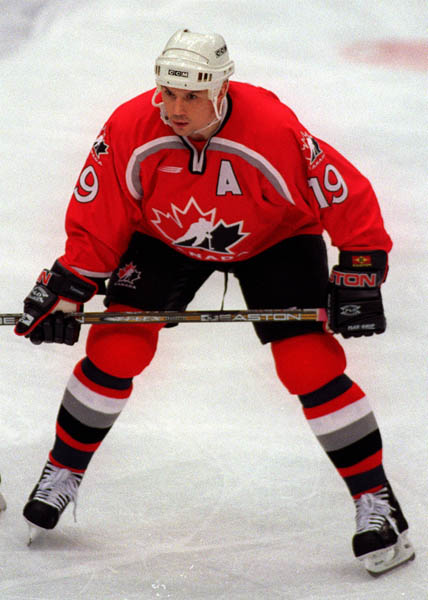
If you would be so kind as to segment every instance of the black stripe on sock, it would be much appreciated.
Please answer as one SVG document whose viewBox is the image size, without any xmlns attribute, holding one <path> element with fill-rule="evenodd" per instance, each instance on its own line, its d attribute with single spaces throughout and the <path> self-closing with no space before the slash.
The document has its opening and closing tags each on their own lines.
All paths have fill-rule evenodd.
<svg viewBox="0 0 428 600">
<path fill-rule="evenodd" d="M 353 384 L 352 380 L 346 375 L 342 374 L 331 381 L 322 387 L 312 392 L 303 395 L 299 395 L 299 398 L 304 408 L 312 408 L 323 404 L 341 395 L 350 389 Z"/>
<path fill-rule="evenodd" d="M 345 482 L 352 496 L 363 493 L 378 486 L 384 486 L 387 482 L 387 478 L 383 466 L 379 464 L 379 466 L 366 472 L 360 474 L 345 478 Z"/>
<path fill-rule="evenodd" d="M 382 442 L 380 433 L 378 429 L 350 445 L 338 450 L 327 452 L 327 454 L 337 469 L 338 468 L 344 468 L 352 466 L 374 454 L 382 449 Z"/>
<path fill-rule="evenodd" d="M 67 468 L 85 471 L 94 453 L 93 451 L 85 452 L 80 450 L 74 449 L 65 443 L 57 436 L 55 440 L 54 447 L 51 452 L 52 458 L 59 463 Z"/>
<path fill-rule="evenodd" d="M 80 365 L 85 376 L 93 382 L 101 386 L 117 390 L 126 390 L 130 388 L 132 384 L 133 378 L 121 378 L 107 374 L 99 369 L 92 363 L 88 357 L 85 357 Z"/>
<path fill-rule="evenodd" d="M 64 431 L 74 439 L 79 442 L 86 444 L 96 443 L 102 441 L 107 434 L 111 427 L 105 428 L 97 428 L 84 425 L 70 414 L 64 406 L 61 406 L 58 413 L 57 422 Z"/>
</svg>

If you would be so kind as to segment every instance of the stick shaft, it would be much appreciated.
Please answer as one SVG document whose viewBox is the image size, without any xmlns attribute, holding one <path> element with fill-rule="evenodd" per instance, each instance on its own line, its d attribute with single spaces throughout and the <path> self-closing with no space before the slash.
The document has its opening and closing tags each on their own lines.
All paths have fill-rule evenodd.
<svg viewBox="0 0 428 600">
<path fill-rule="evenodd" d="M 204 323 L 266 322 L 303 321 L 326 321 L 326 313 L 324 309 L 313 308 L 309 309 L 287 309 L 233 310 L 227 311 L 223 310 L 187 311 L 150 311 L 128 312 L 102 312 L 70 313 L 70 317 L 74 318 L 82 324 L 146 323 Z M 15 325 L 22 315 L 12 314 L 0 314 L 0 325 Z"/>
</svg>

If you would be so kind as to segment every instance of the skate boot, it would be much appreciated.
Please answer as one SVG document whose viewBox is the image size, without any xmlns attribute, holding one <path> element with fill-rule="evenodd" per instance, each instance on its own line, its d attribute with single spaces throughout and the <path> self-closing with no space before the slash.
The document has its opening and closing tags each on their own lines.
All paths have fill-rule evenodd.
<svg viewBox="0 0 428 600">
<path fill-rule="evenodd" d="M 29 497 L 22 513 L 30 526 L 30 544 L 34 530 L 38 528 L 47 530 L 53 529 L 57 524 L 61 515 L 69 503 L 73 501 L 75 511 L 78 489 L 84 474 L 76 473 L 64 468 L 55 467 L 50 461 L 47 461 L 39 480 Z"/>
<path fill-rule="evenodd" d="M 356 517 L 357 531 L 353 538 L 352 543 L 354 554 L 362 562 L 369 573 L 374 576 L 379 575 L 415 558 L 415 553 L 411 543 L 407 536 L 408 524 L 392 491 L 391 487 L 388 482 L 382 489 L 374 493 L 364 494 L 355 501 L 356 507 Z"/>
</svg>

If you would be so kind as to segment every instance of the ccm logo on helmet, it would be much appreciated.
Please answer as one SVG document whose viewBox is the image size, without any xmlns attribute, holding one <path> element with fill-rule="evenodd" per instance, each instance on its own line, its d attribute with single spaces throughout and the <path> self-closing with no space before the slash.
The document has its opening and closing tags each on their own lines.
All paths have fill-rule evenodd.
<svg viewBox="0 0 428 600">
<path fill-rule="evenodd" d="M 183 77 L 187 78 L 189 77 L 189 73 L 187 71 L 183 71 L 171 69 L 168 69 L 168 74 L 172 76 Z"/>
<path fill-rule="evenodd" d="M 376 287 L 377 285 L 376 274 L 360 273 L 350 273 L 335 271 L 331 272 L 330 281 L 336 285 L 341 285 L 347 287 Z"/>
<path fill-rule="evenodd" d="M 225 45 L 215 51 L 216 56 L 219 57 L 226 53 L 227 51 L 227 46 Z"/>
</svg>

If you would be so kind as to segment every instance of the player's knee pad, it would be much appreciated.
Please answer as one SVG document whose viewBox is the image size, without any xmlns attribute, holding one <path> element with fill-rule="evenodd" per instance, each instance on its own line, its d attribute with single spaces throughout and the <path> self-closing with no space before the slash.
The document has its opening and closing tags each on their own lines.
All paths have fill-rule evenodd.
<svg viewBox="0 0 428 600">
<path fill-rule="evenodd" d="M 293 337 L 273 342 L 271 346 L 277 373 L 281 381 L 290 393 L 300 395 L 309 393 L 321 387 L 343 373 L 346 367 L 346 357 L 341 345 L 330 333 L 320 332 Z"/>
<path fill-rule="evenodd" d="M 86 347 L 87 356 L 101 370 L 116 377 L 127 378 L 137 376 L 150 363 L 156 351 L 159 330 L 163 327 L 163 324 L 150 323 L 134 324 L 120 323 L 116 324 L 93 325 L 89 332 Z M 135 311 L 135 308 L 115 304 L 111 304 L 106 312 L 125 311 Z"/>
</svg>

